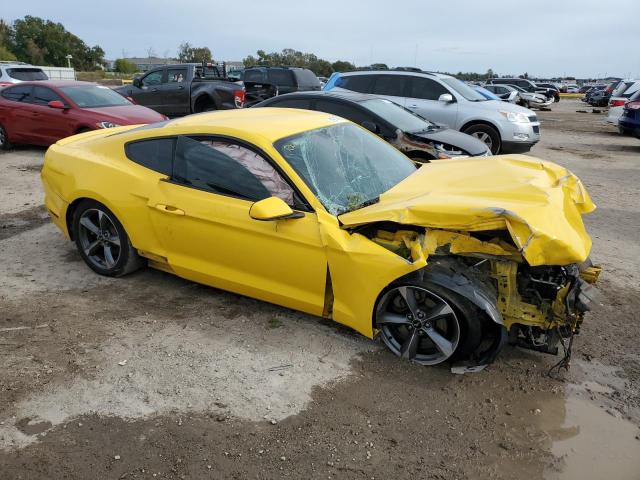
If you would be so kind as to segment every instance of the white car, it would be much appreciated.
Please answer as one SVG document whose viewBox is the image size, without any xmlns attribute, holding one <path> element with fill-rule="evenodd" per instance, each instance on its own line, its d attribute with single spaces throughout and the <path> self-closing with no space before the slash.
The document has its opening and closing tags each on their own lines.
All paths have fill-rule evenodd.
<svg viewBox="0 0 640 480">
<path fill-rule="evenodd" d="M 41 68 L 32 66 L 22 62 L 16 62 L 0 61 L 0 88 L 24 81 L 49 80 L 48 77 Z"/>
<path fill-rule="evenodd" d="M 417 71 L 413 69 L 398 69 L 396 70 L 368 70 L 343 73 L 335 72 L 329 79 L 323 90 L 344 90 L 370 94 L 388 99 L 410 110 L 428 120 L 471 135 L 482 140 L 493 153 L 526 153 L 540 140 L 540 124 L 535 113 L 528 109 L 506 102 L 488 99 L 468 85 L 452 76 L 431 72 Z"/>
<path fill-rule="evenodd" d="M 608 115 L 604 121 L 615 126 L 618 126 L 618 122 L 623 113 L 625 104 L 631 101 L 640 100 L 640 82 L 636 82 L 633 86 L 627 89 L 624 93 L 617 97 L 611 97 L 609 104 L 609 108 Z M 633 90 L 630 93 L 629 90 Z"/>
</svg>

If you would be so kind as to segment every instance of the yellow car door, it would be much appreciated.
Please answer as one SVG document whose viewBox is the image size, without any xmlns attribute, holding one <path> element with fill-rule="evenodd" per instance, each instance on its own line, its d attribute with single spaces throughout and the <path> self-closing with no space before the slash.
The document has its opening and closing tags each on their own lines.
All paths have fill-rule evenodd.
<svg viewBox="0 0 640 480">
<path fill-rule="evenodd" d="M 317 315 L 322 314 L 327 267 L 326 254 L 321 242 L 316 214 L 306 207 L 298 194 L 263 155 L 251 148 L 224 139 L 181 137 L 176 141 L 173 178 L 160 180 L 148 204 L 153 225 L 164 246 L 168 264 L 180 276 L 210 285 Z M 302 214 L 300 218 L 272 221 L 258 221 L 250 218 L 249 211 L 254 202 L 272 196 L 278 196 Z"/>
</svg>

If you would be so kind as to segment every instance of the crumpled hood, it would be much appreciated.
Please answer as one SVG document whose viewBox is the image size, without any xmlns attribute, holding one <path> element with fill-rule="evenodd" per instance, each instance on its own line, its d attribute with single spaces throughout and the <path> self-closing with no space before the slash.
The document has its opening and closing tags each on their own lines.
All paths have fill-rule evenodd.
<svg viewBox="0 0 640 480">
<path fill-rule="evenodd" d="M 394 187 L 381 195 L 379 203 L 339 216 L 339 220 L 347 227 L 382 221 L 448 230 L 479 231 L 507 229 L 516 245 L 530 265 L 562 265 L 585 261 L 591 249 L 591 240 L 584 227 L 581 215 L 592 211 L 596 208 L 579 179 L 566 169 L 553 163 L 522 155 L 505 155 L 486 158 L 443 160 L 426 164 Z"/>
</svg>

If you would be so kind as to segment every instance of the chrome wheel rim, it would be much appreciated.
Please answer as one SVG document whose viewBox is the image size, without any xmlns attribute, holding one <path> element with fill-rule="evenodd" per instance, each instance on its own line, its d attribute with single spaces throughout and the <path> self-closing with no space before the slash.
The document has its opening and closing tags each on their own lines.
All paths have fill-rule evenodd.
<svg viewBox="0 0 640 480">
<path fill-rule="evenodd" d="M 376 314 L 376 326 L 380 329 L 383 341 L 394 354 L 403 358 L 422 365 L 434 365 L 444 362 L 453 356 L 460 340 L 460 325 L 455 312 L 450 304 L 438 295 L 424 288 L 413 286 L 400 286 L 392 289 L 385 293 L 379 302 Z"/>
<path fill-rule="evenodd" d="M 121 251 L 121 240 L 114 222 L 105 211 L 97 209 L 88 209 L 81 214 L 79 221 L 79 227 L 78 232 L 80 245 L 85 256 L 93 265 L 99 268 L 108 270 L 114 268 L 120 259 Z"/>
<path fill-rule="evenodd" d="M 475 132 L 471 135 L 485 143 L 490 150 L 493 146 L 493 142 L 491 136 L 485 132 Z"/>
</svg>

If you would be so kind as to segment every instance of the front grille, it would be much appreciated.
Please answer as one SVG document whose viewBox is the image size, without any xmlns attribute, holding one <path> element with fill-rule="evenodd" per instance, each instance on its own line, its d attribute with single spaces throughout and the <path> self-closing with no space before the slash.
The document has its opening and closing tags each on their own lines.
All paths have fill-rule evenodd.
<svg viewBox="0 0 640 480">
<path fill-rule="evenodd" d="M 533 126 L 533 132 L 537 134 L 539 133 L 539 126 Z"/>
</svg>

